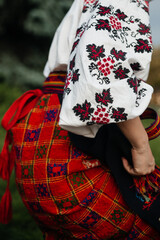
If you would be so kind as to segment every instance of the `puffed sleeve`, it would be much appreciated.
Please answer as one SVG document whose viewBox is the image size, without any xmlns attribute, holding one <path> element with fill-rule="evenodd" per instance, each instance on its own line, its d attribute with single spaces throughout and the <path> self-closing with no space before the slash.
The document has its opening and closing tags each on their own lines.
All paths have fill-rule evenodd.
<svg viewBox="0 0 160 240">
<path fill-rule="evenodd" d="M 44 75 L 47 77 L 52 70 L 57 69 L 61 70 L 68 65 L 69 59 L 69 57 L 74 40 L 82 11 L 83 3 L 83 1 L 79 0 L 74 0 L 74 1 L 71 7 L 59 26 L 54 36 L 49 52 L 48 60 L 45 66 L 44 71 Z"/>
<path fill-rule="evenodd" d="M 99 129 L 103 124 L 116 123 L 135 118 L 143 113 L 147 107 L 150 101 L 152 95 L 153 89 L 150 85 L 145 82 L 148 76 L 152 52 L 152 45 L 148 11 L 148 7 L 145 1 L 125 0 L 121 1 L 103 0 L 99 0 L 91 4 L 91 1 L 86 2 L 86 6 L 83 14 L 85 15 L 84 20 L 78 30 L 70 57 L 70 63 L 68 67 L 68 74 L 65 87 L 65 92 L 60 117 L 60 126 L 65 129 L 84 136 L 90 137 L 94 137 Z"/>
</svg>

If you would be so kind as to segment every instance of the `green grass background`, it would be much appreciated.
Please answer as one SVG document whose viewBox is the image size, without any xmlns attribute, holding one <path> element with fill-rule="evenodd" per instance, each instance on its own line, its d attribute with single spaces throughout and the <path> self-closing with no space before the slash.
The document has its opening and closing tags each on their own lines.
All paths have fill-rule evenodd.
<svg viewBox="0 0 160 240">
<path fill-rule="evenodd" d="M 11 177 L 11 182 L 10 186 L 12 194 L 13 202 L 13 218 L 11 222 L 7 225 L 0 224 L 0 239 L 7 240 L 42 240 L 43 238 L 41 232 L 23 204 L 21 199 L 16 189 L 15 182 L 15 176 L 14 171 Z M 6 83 L 1 83 L 0 86 L 0 122 L 5 112 L 15 99 L 19 97 L 24 91 L 23 89 L 16 86 L 12 86 L 11 84 L 7 85 Z M 156 92 L 160 90 L 160 62 L 159 60 L 160 52 L 158 49 L 154 54 L 150 72 L 149 81 L 154 88 Z M 160 136 L 159 138 L 151 141 L 150 144 L 157 163 L 160 166 Z M 5 134 L 4 130 L 0 125 L 0 150 L 1 150 L 4 142 Z M 0 180 L 0 199 L 5 190 L 6 183 Z M 156 105 L 154 101 L 152 101 L 152 107 L 156 109 L 160 113 L 160 106 Z M 148 126 L 151 121 L 146 119 L 143 126 Z"/>
</svg>

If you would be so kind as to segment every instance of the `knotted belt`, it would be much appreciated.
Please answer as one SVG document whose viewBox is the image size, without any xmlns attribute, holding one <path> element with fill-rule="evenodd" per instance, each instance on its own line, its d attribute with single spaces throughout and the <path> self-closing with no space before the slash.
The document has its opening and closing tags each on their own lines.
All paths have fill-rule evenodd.
<svg viewBox="0 0 160 240">
<path fill-rule="evenodd" d="M 11 200 L 12 202 L 11 194 L 9 188 L 9 182 L 10 178 L 14 165 L 15 160 L 13 158 L 9 151 L 9 145 L 13 144 L 12 143 L 12 140 L 11 135 L 9 130 L 20 120 L 26 116 L 32 109 L 36 104 L 41 97 L 45 94 L 51 94 L 55 93 L 60 95 L 60 97 L 62 96 L 63 92 L 64 85 L 66 77 L 66 73 L 60 72 L 54 72 L 56 73 L 51 73 L 48 78 L 47 77 L 43 84 L 42 90 L 38 89 L 32 90 L 30 90 L 26 92 L 12 104 L 5 114 L 2 120 L 1 124 L 3 127 L 7 132 L 5 139 L 5 142 L 2 151 L 0 155 L 0 178 L 7 181 L 7 185 L 6 190 L 1 200 L 0 205 L 0 222 L 4 224 L 6 224 L 11 220 L 12 216 L 12 209 Z"/>
</svg>

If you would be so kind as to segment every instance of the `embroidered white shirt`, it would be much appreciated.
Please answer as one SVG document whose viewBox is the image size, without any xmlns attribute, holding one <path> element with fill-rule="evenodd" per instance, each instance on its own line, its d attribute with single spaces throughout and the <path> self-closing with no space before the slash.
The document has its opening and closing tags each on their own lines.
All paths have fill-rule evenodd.
<svg viewBox="0 0 160 240">
<path fill-rule="evenodd" d="M 100 127 L 104 124 L 115 123 L 134 118 L 141 115 L 147 107 L 150 101 L 153 90 L 152 87 L 145 82 L 148 76 L 152 52 L 152 41 L 150 29 L 148 7 L 146 1 L 141 0 L 75 0 L 72 6 L 60 25 L 54 37 L 49 54 L 49 58 L 44 71 L 46 77 L 52 70 L 62 70 L 68 65 L 68 71 L 64 92 L 64 97 L 60 117 L 60 126 L 65 129 L 72 132 L 89 137 L 94 137 Z"/>
</svg>

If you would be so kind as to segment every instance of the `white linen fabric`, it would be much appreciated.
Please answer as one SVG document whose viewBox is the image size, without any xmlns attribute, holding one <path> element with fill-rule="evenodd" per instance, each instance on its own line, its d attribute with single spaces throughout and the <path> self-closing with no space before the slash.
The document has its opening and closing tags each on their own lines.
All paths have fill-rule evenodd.
<svg viewBox="0 0 160 240">
<path fill-rule="evenodd" d="M 52 43 L 47 64 L 44 72 L 46 76 L 53 70 L 63 70 L 66 65 L 68 66 L 67 75 L 64 91 L 64 95 L 60 117 L 59 125 L 66 130 L 89 137 L 94 137 L 100 127 L 104 124 L 115 123 L 132 119 L 142 114 L 149 104 L 153 90 L 152 87 L 145 82 L 148 76 L 152 52 L 152 40 L 149 19 L 149 11 L 147 2 L 143 0 L 75 0 L 66 16 L 59 27 L 56 33 Z"/>
</svg>

